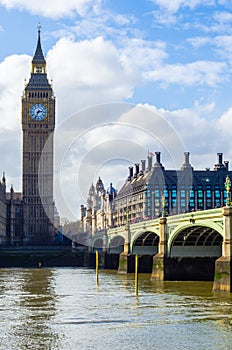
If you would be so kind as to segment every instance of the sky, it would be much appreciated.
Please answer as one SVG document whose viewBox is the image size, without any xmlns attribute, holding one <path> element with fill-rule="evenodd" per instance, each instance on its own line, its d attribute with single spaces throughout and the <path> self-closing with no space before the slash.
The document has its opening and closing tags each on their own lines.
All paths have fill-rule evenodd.
<svg viewBox="0 0 232 350">
<path fill-rule="evenodd" d="M 48 77 L 52 83 L 56 98 L 56 123 L 55 198 L 60 215 L 75 220 L 79 215 L 79 205 L 85 201 L 88 189 L 101 176 L 107 189 L 111 181 L 118 190 L 128 175 L 128 167 L 146 157 L 149 152 L 161 151 L 161 161 L 166 168 L 179 168 L 184 161 L 183 152 L 190 151 L 190 161 L 195 169 L 213 168 L 217 160 L 217 152 L 222 152 L 225 160 L 232 160 L 231 136 L 232 118 L 232 101 L 231 97 L 232 75 L 232 0 L 68 0 L 0 0 L 0 134 L 1 160 L 0 172 L 5 170 L 8 190 L 13 183 L 15 191 L 21 191 L 22 165 L 21 98 L 25 84 L 30 77 L 31 61 L 37 42 L 37 25 L 41 23 L 41 41 L 47 64 Z"/>
</svg>

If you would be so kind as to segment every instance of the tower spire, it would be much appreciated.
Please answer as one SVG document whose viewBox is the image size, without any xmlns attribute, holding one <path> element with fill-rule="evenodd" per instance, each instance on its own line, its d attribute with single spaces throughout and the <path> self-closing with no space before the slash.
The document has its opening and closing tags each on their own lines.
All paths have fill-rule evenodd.
<svg viewBox="0 0 232 350">
<path fill-rule="evenodd" d="M 46 65 L 46 61 L 44 57 L 43 51 L 41 45 L 41 40 L 40 38 L 41 26 L 39 22 L 37 29 L 38 27 L 38 35 L 37 46 L 32 61 L 32 73 L 45 73 Z"/>
</svg>

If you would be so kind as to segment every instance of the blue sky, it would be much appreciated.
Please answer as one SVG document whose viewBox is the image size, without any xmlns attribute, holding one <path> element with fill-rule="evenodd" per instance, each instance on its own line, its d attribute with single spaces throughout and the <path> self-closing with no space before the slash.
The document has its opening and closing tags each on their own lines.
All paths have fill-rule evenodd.
<svg viewBox="0 0 232 350">
<path fill-rule="evenodd" d="M 57 100 L 57 128 L 61 127 L 70 115 L 77 114 L 80 110 L 96 105 L 117 102 L 143 106 L 160 115 L 166 122 L 172 126 L 176 134 L 183 141 L 184 149 L 191 153 L 191 162 L 195 168 L 213 167 L 217 160 L 216 153 L 223 152 L 227 161 L 232 159 L 231 137 L 232 113 L 231 89 L 232 83 L 232 2 L 228 0 L 102 0 L 39 0 L 0 0 L 0 110 L 1 114 L 0 127 L 1 136 L 0 143 L 1 149 L 7 149 L 1 156 L 1 169 L 7 172 L 8 186 L 13 183 L 17 191 L 21 191 L 21 144 L 20 101 L 24 85 L 24 80 L 30 77 L 30 61 L 35 49 L 37 38 L 37 24 L 41 23 L 42 46 L 47 60 L 48 76 L 53 82 Z M 107 161 L 100 164 L 96 156 L 91 165 L 95 170 L 92 181 L 96 181 L 97 176 L 102 176 L 107 186 L 110 181 L 116 182 L 118 177 L 124 179 L 127 174 L 127 166 L 136 161 L 136 155 L 132 152 L 131 157 L 119 159 L 112 164 Z M 99 140 L 110 142 L 115 137 L 133 140 L 138 136 L 134 130 L 116 131 L 111 135 L 109 128 L 103 132 L 98 127 L 95 135 L 88 138 L 88 151 L 94 148 Z M 159 150 L 159 145 L 148 138 L 139 136 L 136 142 L 143 145 L 143 149 Z M 168 168 L 169 161 L 164 152 L 163 161 Z M 83 138 L 81 148 L 86 151 L 87 147 Z M 145 134 L 149 133 L 149 125 L 145 125 Z"/>
</svg>

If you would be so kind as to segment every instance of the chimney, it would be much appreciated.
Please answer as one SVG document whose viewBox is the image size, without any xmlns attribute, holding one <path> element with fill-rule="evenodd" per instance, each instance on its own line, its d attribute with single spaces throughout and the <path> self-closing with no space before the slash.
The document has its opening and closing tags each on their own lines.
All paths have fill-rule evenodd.
<svg viewBox="0 0 232 350">
<path fill-rule="evenodd" d="M 135 165 L 135 172 L 134 177 L 136 178 L 138 176 L 139 172 L 139 165 L 137 162 Z"/>
<path fill-rule="evenodd" d="M 221 165 L 222 165 L 223 153 L 217 153 L 218 157 L 218 164 Z"/>
<path fill-rule="evenodd" d="M 155 159 L 154 168 L 160 168 L 164 170 L 164 168 L 162 164 L 161 163 L 161 152 L 157 151 L 156 153 L 155 151 Z"/>
<path fill-rule="evenodd" d="M 149 156 L 147 157 L 148 161 L 148 171 L 151 171 L 152 165 L 152 156 Z"/>
<path fill-rule="evenodd" d="M 218 162 L 216 165 L 215 163 L 214 170 L 225 169 L 225 165 L 223 163 L 223 153 L 217 153 L 218 158 Z"/>
<path fill-rule="evenodd" d="M 133 167 L 129 167 L 129 172 L 128 181 L 132 181 L 131 180 L 133 176 Z"/>
<path fill-rule="evenodd" d="M 224 163 L 226 170 L 229 170 L 229 161 L 224 161 Z"/>
<path fill-rule="evenodd" d="M 185 160 L 184 161 L 186 165 L 189 165 L 189 152 L 184 152 L 184 158 Z"/>
<path fill-rule="evenodd" d="M 161 160 L 160 156 L 160 152 L 155 152 L 156 158 L 156 163 L 160 164 L 160 158 Z"/>
<path fill-rule="evenodd" d="M 146 164 L 146 160 L 141 160 L 141 169 L 144 174 L 145 172 Z"/>
<path fill-rule="evenodd" d="M 188 152 L 184 152 L 184 162 L 180 169 L 182 170 L 189 169 L 193 169 L 193 167 L 191 165 L 189 159 L 190 161 L 190 153 Z"/>
</svg>

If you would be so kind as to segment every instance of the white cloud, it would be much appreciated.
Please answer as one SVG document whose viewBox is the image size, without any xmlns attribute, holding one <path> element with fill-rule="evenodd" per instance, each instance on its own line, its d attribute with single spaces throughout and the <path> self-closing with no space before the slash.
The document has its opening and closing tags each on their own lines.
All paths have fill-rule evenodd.
<svg viewBox="0 0 232 350">
<path fill-rule="evenodd" d="M 232 109 L 217 119 L 212 119 L 212 115 L 214 112 L 216 107 L 214 103 L 208 104 L 203 104 L 197 101 L 196 101 L 193 107 L 179 109 L 171 111 L 163 108 L 158 109 L 154 106 L 147 106 L 160 115 L 168 122 L 171 124 L 176 133 L 183 142 L 187 151 L 189 151 L 191 155 L 191 163 L 195 169 L 204 169 L 208 167 L 212 169 L 217 160 L 216 152 L 224 152 L 227 159 L 232 159 L 232 153 L 230 145 L 232 121 Z M 164 166 L 169 165 L 164 162 Z"/>
<path fill-rule="evenodd" d="M 231 138 L 232 122 L 232 107 L 230 107 L 227 111 L 223 113 L 219 119 L 217 120 L 217 124 L 219 132 L 222 135 L 226 142 L 228 142 L 228 148 L 227 148 L 230 154 L 230 155 L 232 159 L 232 150 L 230 146 L 231 142 Z"/>
<path fill-rule="evenodd" d="M 8 130 L 16 130 L 20 124 L 20 97 L 24 88 L 24 84 L 23 77 L 27 77 L 29 72 L 30 63 L 30 57 L 26 55 L 13 55 L 7 57 L 4 61 L 0 63 L 0 74 L 1 78 L 0 85 L 0 112 L 1 116 L 0 121 L 0 132 L 2 133 Z"/>
<path fill-rule="evenodd" d="M 161 41 L 156 41 L 152 42 L 141 39 L 137 39 L 128 39 L 123 41 L 123 47 L 121 50 L 121 54 L 123 62 L 129 67 L 129 66 L 135 71 L 142 73 L 155 69 L 155 67 L 160 66 L 164 60 L 168 57 L 166 50 L 166 44 Z"/>
<path fill-rule="evenodd" d="M 219 12 L 221 11 L 213 11 L 217 8 L 216 7 L 212 7 L 211 12 L 207 12 L 203 10 L 200 14 L 196 11 L 193 15 L 190 21 L 187 16 L 185 17 L 189 20 L 185 24 L 183 28 L 190 30 L 195 28 L 197 31 L 201 31 L 209 34 L 214 33 L 226 34 L 230 35 L 232 27 L 232 15 L 230 10 L 231 6 L 231 1 L 230 3 L 226 3 L 225 6 L 226 10 Z M 183 20 L 183 13 L 181 13 L 179 17 Z"/>
<path fill-rule="evenodd" d="M 2 170 L 6 172 L 7 186 L 8 190 L 12 183 L 16 191 L 21 191 L 21 111 L 21 97 L 24 87 L 24 77 L 28 77 L 31 57 L 24 55 L 13 55 L 6 58 L 4 61 L 0 62 L 0 74 L 1 78 L 0 85 L 0 139 L 1 159 L 0 178 Z"/>
<path fill-rule="evenodd" d="M 56 130 L 55 144 L 56 154 L 56 176 L 55 195 L 59 204 L 58 209 L 62 216 L 67 216 L 69 212 L 76 212 L 76 208 L 82 203 L 77 204 L 79 200 L 85 201 L 88 189 L 91 183 L 96 181 L 97 176 L 101 176 L 108 186 L 110 182 L 117 183 L 119 179 L 125 181 L 128 174 L 127 166 L 146 158 L 148 150 L 158 150 L 164 153 L 174 168 L 179 164 L 182 159 L 184 151 L 184 146 L 182 141 L 169 123 L 154 110 L 141 106 L 135 106 L 123 103 L 117 104 L 112 103 L 93 107 L 82 111 L 65 120 Z M 125 164 L 125 168 L 122 174 L 122 164 Z M 76 196 L 71 195 L 76 192 Z"/>
<path fill-rule="evenodd" d="M 166 11 L 165 13 L 162 8 L 161 10 L 157 10 L 153 11 L 153 15 L 154 25 L 155 26 L 159 25 L 158 26 L 162 25 L 167 26 L 172 26 L 176 24 L 178 20 L 176 16 L 171 12 Z"/>
<path fill-rule="evenodd" d="M 170 84 L 183 84 L 187 86 L 199 85 L 203 85 L 214 86 L 226 79 L 226 64 L 222 62 L 202 61 L 191 62 L 193 63 L 181 64 L 165 65 L 156 69 L 156 70 L 145 73 L 145 79 L 152 81 L 159 81 L 162 85 L 166 86 Z"/>
<path fill-rule="evenodd" d="M 95 104 L 114 101 L 119 101 L 131 96 L 137 79 L 135 72 L 130 70 L 124 63 L 119 53 L 114 45 L 111 42 L 99 37 L 92 40 L 85 40 L 80 42 L 76 42 L 69 38 L 64 38 L 58 41 L 56 45 L 48 52 L 47 59 L 49 70 L 49 75 L 55 78 L 55 88 L 58 99 L 60 102 L 60 112 L 62 116 L 75 112 L 81 108 Z"/>
<path fill-rule="evenodd" d="M 216 57 L 224 60 L 224 62 L 228 61 L 231 65 L 232 59 L 232 36 L 230 35 L 217 35 L 219 36 L 215 36 L 209 37 L 211 36 L 201 37 L 194 37 L 187 39 L 187 43 L 188 41 L 194 48 L 198 49 L 202 47 L 207 47 L 208 44 L 208 50 L 213 49 L 215 54 L 216 51 Z"/>
<path fill-rule="evenodd" d="M 207 36 L 200 36 L 198 37 L 192 37 L 187 39 L 187 43 L 188 42 L 195 48 L 199 48 L 204 46 L 213 42 L 213 39 Z"/>
<path fill-rule="evenodd" d="M 171 0 L 151 0 L 153 3 L 161 7 L 166 9 L 167 11 L 171 13 L 175 13 L 182 7 L 187 7 L 191 9 L 192 9 L 200 5 L 207 6 L 216 4 L 214 0 Z"/>
<path fill-rule="evenodd" d="M 99 36 L 114 38 L 115 41 L 120 42 L 124 38 L 132 35 L 135 36 L 141 36 L 141 32 L 133 26 L 135 25 L 136 19 L 133 15 L 117 14 L 101 9 L 101 13 L 98 17 L 94 14 L 80 18 L 73 26 L 66 26 L 58 33 L 59 37 L 64 36 L 70 36 L 74 35 L 80 38 L 90 39 L 94 37 L 95 38 Z"/>
<path fill-rule="evenodd" d="M 214 46 L 217 48 L 217 52 L 218 56 L 223 58 L 223 59 L 232 61 L 232 36 L 230 35 L 223 35 L 219 36 L 216 36 L 213 41 Z"/>
<path fill-rule="evenodd" d="M 214 17 L 214 19 L 221 23 L 231 23 L 232 21 L 232 16 L 231 12 L 228 12 L 224 11 L 222 12 L 216 12 L 213 17 Z"/>
<path fill-rule="evenodd" d="M 48 0 L 0 0 L 0 4 L 4 6 L 9 9 L 16 8 L 22 10 L 27 10 L 33 14 L 38 14 L 46 17 L 55 18 L 60 18 L 68 16 L 72 16 L 76 14 L 83 16 L 86 14 L 89 9 L 93 9 L 93 11 L 97 12 L 101 3 L 101 0 L 52 0 L 46 1 Z"/>
</svg>

